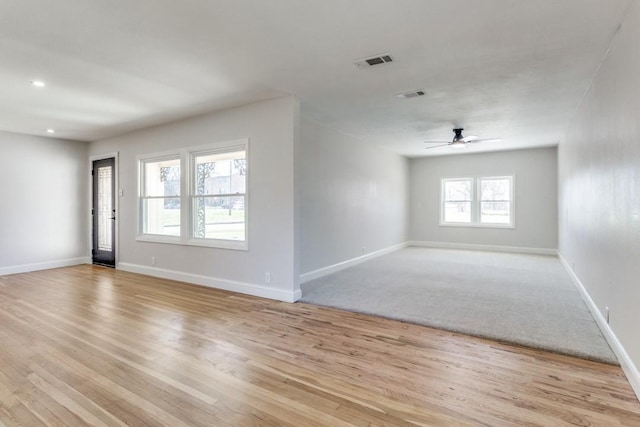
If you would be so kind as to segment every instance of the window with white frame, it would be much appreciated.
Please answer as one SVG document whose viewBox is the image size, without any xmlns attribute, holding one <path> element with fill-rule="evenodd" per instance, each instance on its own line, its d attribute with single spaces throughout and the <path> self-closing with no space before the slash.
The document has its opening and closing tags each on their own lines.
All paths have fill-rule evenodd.
<svg viewBox="0 0 640 427">
<path fill-rule="evenodd" d="M 211 239 L 241 241 L 245 241 L 246 173 L 246 150 L 242 147 L 235 147 L 222 150 L 201 151 L 191 154 L 192 173 L 193 178 L 191 195 L 192 235 L 192 239 Z"/>
<path fill-rule="evenodd" d="M 479 202 L 479 222 L 482 224 L 495 224 L 512 225 L 513 221 L 512 209 L 513 205 L 512 201 L 513 181 L 512 177 L 509 176 L 505 177 L 484 177 L 478 178 Z"/>
<path fill-rule="evenodd" d="M 477 177 L 443 178 L 441 182 L 441 225 L 477 226 L 496 227 L 514 227 L 514 221 L 513 184 L 514 176 L 497 176 L 495 177 Z"/>
<path fill-rule="evenodd" d="M 169 154 L 142 156 L 138 157 L 140 178 L 139 203 L 139 223 L 138 240 L 238 249 L 247 249 L 247 162 L 248 140 L 240 140 L 183 149 Z"/>
<path fill-rule="evenodd" d="M 144 159 L 140 161 L 140 184 L 141 188 L 140 195 L 140 229 L 143 234 L 159 236 L 181 236 L 180 204 L 181 180 L 180 155 L 175 155 L 166 157 Z"/>
<path fill-rule="evenodd" d="M 473 178 L 462 178 L 458 179 L 442 179 L 442 198 L 443 202 L 442 217 L 442 222 L 451 223 L 472 223 L 472 218 L 471 214 L 473 191 Z"/>
</svg>

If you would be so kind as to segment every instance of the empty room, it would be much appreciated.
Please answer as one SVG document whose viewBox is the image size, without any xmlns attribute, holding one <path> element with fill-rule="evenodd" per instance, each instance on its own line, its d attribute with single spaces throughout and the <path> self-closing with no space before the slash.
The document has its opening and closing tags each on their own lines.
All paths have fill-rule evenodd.
<svg viewBox="0 0 640 427">
<path fill-rule="evenodd" d="M 512 426 L 640 426 L 640 284 L 640 130 L 640 5 L 637 0 L 564 0 L 528 2 L 509 0 L 293 0 L 79 1 L 8 0 L 0 5 L 0 357 L 0 426 Z"/>
</svg>

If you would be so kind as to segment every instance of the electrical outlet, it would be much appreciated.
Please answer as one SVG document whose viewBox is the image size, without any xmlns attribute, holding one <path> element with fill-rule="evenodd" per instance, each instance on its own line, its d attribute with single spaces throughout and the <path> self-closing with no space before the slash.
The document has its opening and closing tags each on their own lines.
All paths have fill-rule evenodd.
<svg viewBox="0 0 640 427">
<path fill-rule="evenodd" d="M 265 283 L 270 283 L 271 281 L 271 276 L 270 272 L 265 272 Z"/>
<path fill-rule="evenodd" d="M 151 258 L 151 265 L 154 266 L 156 265 L 156 258 L 157 257 L 153 256 Z"/>
</svg>

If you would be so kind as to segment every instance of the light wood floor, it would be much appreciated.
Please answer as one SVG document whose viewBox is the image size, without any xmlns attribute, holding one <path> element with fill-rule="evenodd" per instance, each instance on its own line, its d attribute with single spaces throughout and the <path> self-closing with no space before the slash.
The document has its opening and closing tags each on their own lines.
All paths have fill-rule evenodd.
<svg viewBox="0 0 640 427">
<path fill-rule="evenodd" d="M 132 274 L 94 266 L 75 267 L 0 277 L 0 426 L 80 425 L 227 426 L 281 425 L 286 426 L 396 426 L 521 425 L 640 426 L 640 405 L 620 368 L 368 316 L 302 304 L 282 303 Z"/>
</svg>

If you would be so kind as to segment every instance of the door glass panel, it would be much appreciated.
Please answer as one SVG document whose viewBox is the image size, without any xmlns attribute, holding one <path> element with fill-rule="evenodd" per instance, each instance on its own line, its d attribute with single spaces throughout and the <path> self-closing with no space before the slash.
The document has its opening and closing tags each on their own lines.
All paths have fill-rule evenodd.
<svg viewBox="0 0 640 427">
<path fill-rule="evenodd" d="M 112 232 L 113 222 L 112 218 L 114 214 L 112 211 L 112 167 L 100 167 L 97 172 L 98 180 L 98 205 L 97 209 L 98 221 L 98 249 L 104 251 L 111 251 L 113 243 L 112 240 Z"/>
</svg>

